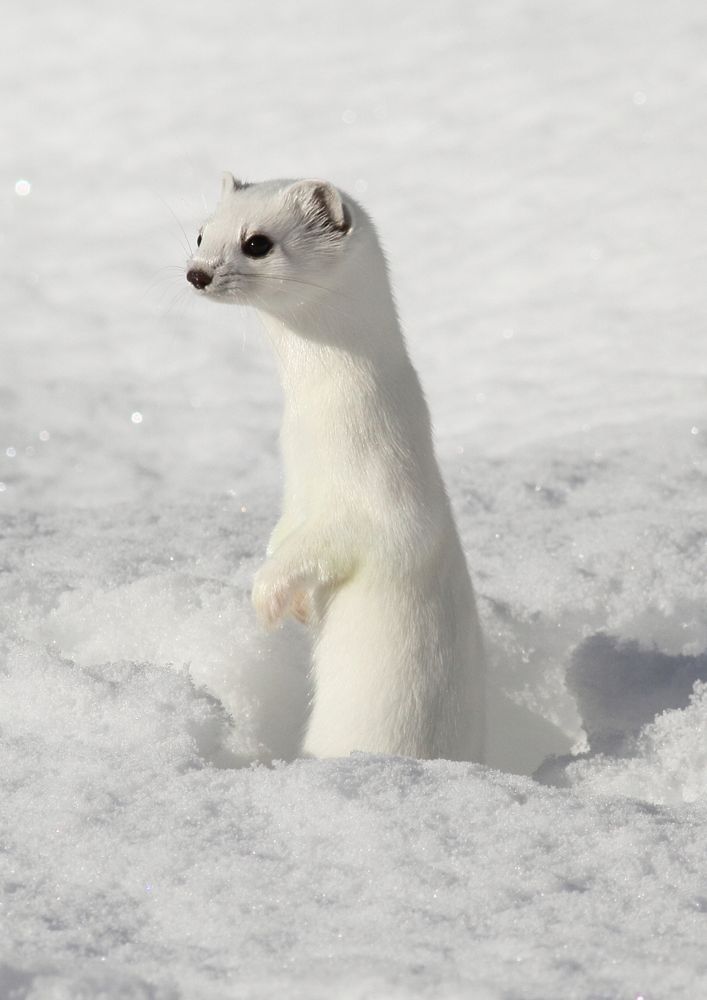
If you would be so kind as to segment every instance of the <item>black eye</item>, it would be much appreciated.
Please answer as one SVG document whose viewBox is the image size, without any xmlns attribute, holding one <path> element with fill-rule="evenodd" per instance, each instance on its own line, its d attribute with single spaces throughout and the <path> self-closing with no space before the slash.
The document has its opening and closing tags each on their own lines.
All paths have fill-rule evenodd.
<svg viewBox="0 0 707 1000">
<path fill-rule="evenodd" d="M 197 237 L 196 244 L 199 248 L 202 242 L 202 235 L 200 232 Z"/>
<path fill-rule="evenodd" d="M 254 258 L 261 258 L 267 255 L 273 249 L 273 243 L 265 234 L 254 234 L 242 243 L 242 252 L 247 256 Z"/>
</svg>

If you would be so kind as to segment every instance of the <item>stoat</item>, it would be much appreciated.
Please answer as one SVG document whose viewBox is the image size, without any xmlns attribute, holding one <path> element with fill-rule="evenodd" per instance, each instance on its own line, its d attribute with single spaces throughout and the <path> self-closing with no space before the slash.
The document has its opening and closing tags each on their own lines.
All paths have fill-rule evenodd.
<svg viewBox="0 0 707 1000">
<path fill-rule="evenodd" d="M 403 338 L 390 287 L 386 263 L 372 221 L 352 198 L 322 180 L 274 181 L 246 185 L 226 173 L 219 205 L 198 234 L 196 252 L 187 265 L 186 279 L 207 299 L 252 306 L 259 312 L 279 365 L 285 400 L 281 439 L 285 468 L 284 508 L 267 547 L 267 559 L 254 580 L 253 603 L 262 622 L 270 628 L 290 614 L 308 625 L 312 634 L 313 703 L 302 752 L 319 757 L 342 756 L 354 751 L 479 761 L 483 760 L 485 671 L 481 634 L 467 566 L 433 448 L 429 412 Z"/>
</svg>

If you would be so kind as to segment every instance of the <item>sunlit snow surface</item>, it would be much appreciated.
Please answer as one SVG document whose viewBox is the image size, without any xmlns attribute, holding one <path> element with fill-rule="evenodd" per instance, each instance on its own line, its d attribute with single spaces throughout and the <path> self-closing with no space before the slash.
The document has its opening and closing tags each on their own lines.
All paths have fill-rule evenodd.
<svg viewBox="0 0 707 1000">
<path fill-rule="evenodd" d="M 707 12 L 698 0 L 664 4 L 615 0 L 252 4 L 72 3 L 16 5 L 3 19 L 0 169 L 0 620 L 0 997 L 4 1000 L 247 1000 L 254 998 L 650 998 L 700 996 L 707 991 L 707 518 L 707 228 Z M 374 215 L 389 254 L 400 310 L 434 415 L 438 448 L 478 593 L 491 667 L 491 767 L 365 757 L 250 766 L 253 761 L 293 760 L 307 711 L 306 645 L 297 627 L 261 636 L 249 605 L 248 588 L 279 506 L 278 391 L 275 371 L 254 316 L 197 302 L 183 279 L 183 226 L 190 241 L 217 194 L 223 168 L 248 178 L 324 175 L 359 197 Z"/>
</svg>

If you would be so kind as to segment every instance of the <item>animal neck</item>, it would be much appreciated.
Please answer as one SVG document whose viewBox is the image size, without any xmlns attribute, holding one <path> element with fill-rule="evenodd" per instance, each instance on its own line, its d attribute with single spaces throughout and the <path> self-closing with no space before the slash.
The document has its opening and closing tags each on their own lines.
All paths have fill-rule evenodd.
<svg viewBox="0 0 707 1000">
<path fill-rule="evenodd" d="M 332 403 L 343 394 L 348 398 L 366 385 L 368 393 L 374 385 L 387 384 L 401 371 L 409 368 L 410 364 L 381 256 L 381 266 L 371 272 L 347 271 L 336 287 L 322 291 L 314 301 L 293 304 L 278 314 L 261 311 L 261 316 L 278 363 L 287 411 L 296 412 L 305 408 L 308 397 L 316 397 L 320 406 L 324 395 L 330 395 Z"/>
<path fill-rule="evenodd" d="M 280 314 L 260 312 L 278 362 L 284 397 L 281 441 L 285 472 L 286 505 L 310 510 L 321 502 L 333 509 L 361 495 L 355 484 L 376 481 L 411 482 L 411 489 L 428 491 L 433 502 L 443 502 L 444 493 L 433 452 L 429 415 L 417 376 L 410 361 L 393 302 L 382 253 L 371 245 L 365 267 L 356 266 L 356 258 L 345 268 L 336 288 L 321 292 L 317 299 L 292 305 Z"/>
</svg>

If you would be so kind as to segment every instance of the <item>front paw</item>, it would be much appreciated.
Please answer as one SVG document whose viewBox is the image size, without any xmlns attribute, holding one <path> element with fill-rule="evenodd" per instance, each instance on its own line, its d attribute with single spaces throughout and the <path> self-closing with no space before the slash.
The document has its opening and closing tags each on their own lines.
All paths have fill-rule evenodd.
<svg viewBox="0 0 707 1000">
<path fill-rule="evenodd" d="M 266 629 L 272 629 L 279 623 L 286 614 L 292 601 L 292 589 L 289 581 L 273 572 L 270 566 L 267 562 L 256 575 L 252 591 L 252 602 L 259 619 Z"/>
<path fill-rule="evenodd" d="M 294 595 L 290 608 L 290 612 L 295 619 L 302 624 L 307 626 L 312 624 L 313 616 L 312 601 L 309 593 L 303 590 L 299 590 Z"/>
</svg>

